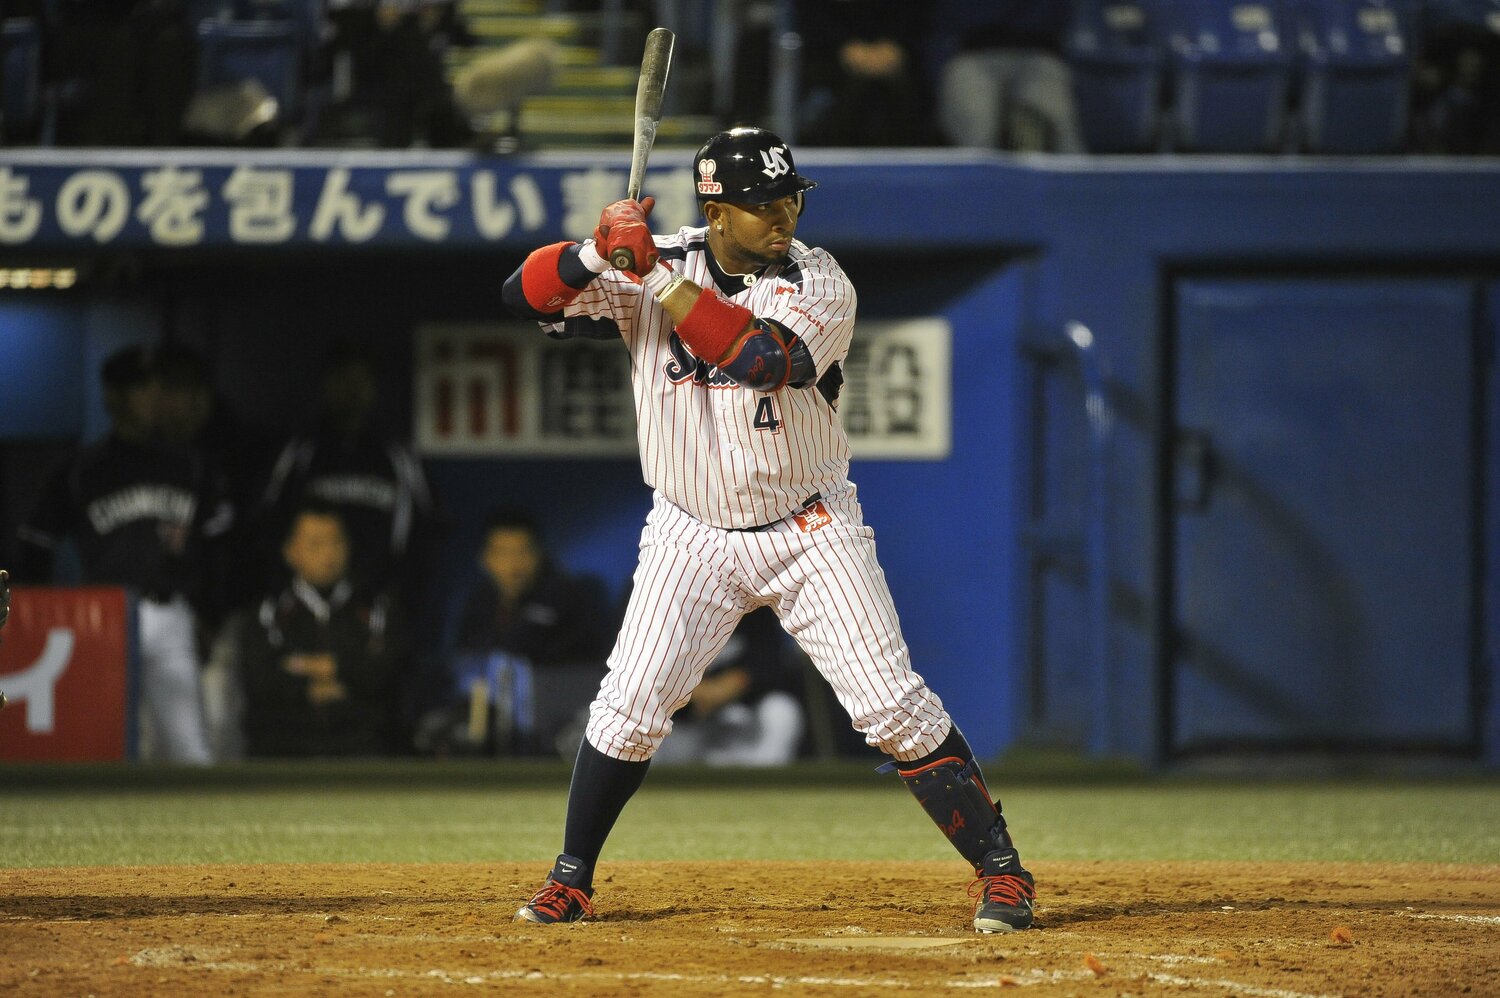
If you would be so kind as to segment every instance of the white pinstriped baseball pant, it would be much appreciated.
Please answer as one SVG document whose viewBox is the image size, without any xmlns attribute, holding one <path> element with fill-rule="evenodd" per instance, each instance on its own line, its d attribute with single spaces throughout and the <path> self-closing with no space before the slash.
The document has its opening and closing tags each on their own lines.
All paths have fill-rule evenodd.
<svg viewBox="0 0 1500 998">
<path fill-rule="evenodd" d="M 769 604 L 833 688 L 838 700 L 867 742 L 899 760 L 914 760 L 936 749 L 953 725 L 939 698 L 913 669 L 884 575 L 877 561 L 873 530 L 864 525 L 854 486 L 848 482 L 823 494 L 822 507 L 832 519 L 817 530 L 804 531 L 793 516 L 762 531 L 732 531 L 705 525 L 657 494 L 641 537 L 640 558 L 623 626 L 608 661 L 608 671 L 590 711 L 587 738 L 602 753 L 628 762 L 649 759 L 672 728 L 671 715 L 687 701 L 706 669 L 726 643 L 745 613 Z"/>
</svg>

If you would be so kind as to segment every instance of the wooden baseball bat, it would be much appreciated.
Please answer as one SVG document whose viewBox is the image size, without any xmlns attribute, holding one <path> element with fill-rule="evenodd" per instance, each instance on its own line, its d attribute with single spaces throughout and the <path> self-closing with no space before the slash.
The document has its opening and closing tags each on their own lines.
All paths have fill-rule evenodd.
<svg viewBox="0 0 1500 998">
<path fill-rule="evenodd" d="M 638 200 L 661 114 L 663 99 L 675 41 L 674 32 L 658 26 L 650 32 L 646 39 L 635 104 L 635 125 L 631 166 L 627 190 L 628 199 Z M 619 248 L 611 254 L 610 262 L 615 268 L 629 270 L 635 267 L 634 255 L 629 249 Z"/>
</svg>

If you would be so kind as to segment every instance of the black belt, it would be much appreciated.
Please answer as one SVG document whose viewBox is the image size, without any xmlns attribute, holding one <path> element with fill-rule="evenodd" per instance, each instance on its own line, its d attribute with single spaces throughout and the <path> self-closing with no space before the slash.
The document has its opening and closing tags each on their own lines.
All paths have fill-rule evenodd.
<svg viewBox="0 0 1500 998">
<path fill-rule="evenodd" d="M 725 528 L 737 532 L 761 532 L 769 529 L 784 521 L 788 517 L 783 517 L 775 521 L 761 525 L 741 528 Z M 790 516 L 805 510 L 822 499 L 822 495 L 819 491 L 806 499 L 793 512 L 786 515 Z"/>
</svg>

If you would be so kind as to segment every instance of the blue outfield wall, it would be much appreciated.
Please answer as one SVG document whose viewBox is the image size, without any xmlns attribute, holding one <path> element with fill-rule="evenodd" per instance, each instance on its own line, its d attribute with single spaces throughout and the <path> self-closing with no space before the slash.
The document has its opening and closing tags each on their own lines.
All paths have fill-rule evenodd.
<svg viewBox="0 0 1500 998">
<path fill-rule="evenodd" d="M 1500 273 L 1500 165 L 1484 161 L 1017 157 L 938 150 L 884 153 L 808 150 L 798 155 L 800 171 L 818 179 L 800 235 L 840 256 L 860 290 L 862 317 L 946 315 L 953 324 L 953 453 L 944 461 L 856 461 L 853 472 L 918 666 L 948 702 L 978 750 L 990 755 L 1022 739 L 1098 745 L 1088 732 L 1107 724 L 1105 750 L 1151 761 L 1169 754 L 1164 667 L 1164 458 L 1173 275 L 1192 272 L 1312 275 L 1328 271 L 1459 276 L 1481 282 Z M 339 310 L 321 304 L 315 329 L 296 324 L 301 303 L 274 278 L 310 256 L 355 271 L 393 255 L 490 254 L 503 270 L 540 242 L 586 234 L 599 204 L 623 190 L 629 160 L 623 154 L 553 154 L 511 159 L 352 153 L 184 151 L 164 154 L 6 151 L 0 158 L 8 198 L 0 215 L 0 260 L 138 258 L 180 267 L 197 257 L 244 262 L 268 275 L 257 295 L 232 298 L 234 308 L 263 308 L 278 324 L 257 334 L 252 321 L 174 319 L 179 335 L 212 344 L 239 386 L 267 378 L 271 392 L 239 391 L 234 401 L 274 425 L 285 412 L 254 412 L 259 394 L 286 404 L 298 395 L 275 346 L 329 333 L 331 314 L 397 339 L 425 317 L 423 301 L 451 298 L 452 288 L 400 286 Z M 1113 698 L 1102 704 L 1091 695 L 1079 587 L 1050 579 L 1036 635 L 1027 631 L 1031 598 L 1021 537 L 1035 478 L 1063 480 L 1059 502 L 1075 502 L 1082 448 L 1068 390 L 1050 391 L 1040 411 L 1030 410 L 1021 336 L 1049 335 L 1070 320 L 1085 323 L 1098 339 L 1119 418 L 1111 468 L 1111 538 L 1117 611 L 1110 637 Z M 466 568 L 472 521 L 497 500 L 537 502 L 563 559 L 618 586 L 630 569 L 647 497 L 633 460 L 433 460 L 428 465 L 457 526 L 440 571 L 449 580 Z M 1484 691 L 1500 687 L 1496 654 L 1496 441 L 1500 436 L 1490 368 L 1475 558 L 1489 584 L 1476 598 L 1477 639 L 1485 644 L 1474 692 L 1485 757 L 1500 760 L 1500 708 Z M 149 335 L 141 298 L 91 304 L 79 357 L 37 362 L 92 365 L 118 339 Z M 658 150 L 646 191 L 658 195 L 662 229 L 692 220 L 687 150 Z M 1029 448 L 1031 421 L 1037 416 L 1070 429 L 1038 456 Z M 89 394 L 83 415 L 57 413 L 54 436 L 97 426 L 97 398 Z M 35 436 L 39 428 L 0 418 L 0 437 Z M 212 312 L 215 289 L 188 285 L 181 292 Z M 1032 663 L 1025 649 L 1040 644 L 1055 657 Z M 1050 683 L 1051 707 L 1034 702 L 1035 690 Z"/>
</svg>

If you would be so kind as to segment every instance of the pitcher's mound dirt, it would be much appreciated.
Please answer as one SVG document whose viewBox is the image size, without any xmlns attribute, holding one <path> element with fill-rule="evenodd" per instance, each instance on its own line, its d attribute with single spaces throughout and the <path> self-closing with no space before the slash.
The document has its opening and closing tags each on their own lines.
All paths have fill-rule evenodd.
<svg viewBox="0 0 1500 998">
<path fill-rule="evenodd" d="M 536 995 L 927 995 L 1018 988 L 1030 995 L 1236 995 L 1283 998 L 1318 995 L 1500 995 L 1500 866 L 1204 863 L 1036 863 L 1038 930 L 980 937 L 971 931 L 965 872 L 960 863 L 638 863 L 607 863 L 597 887 L 597 919 L 576 925 L 540 926 L 510 921 L 548 869 L 539 864 L 237 866 L 0 870 L 0 992 L 27 995 L 159 995 L 248 994 L 395 996 L 476 993 Z"/>
</svg>

